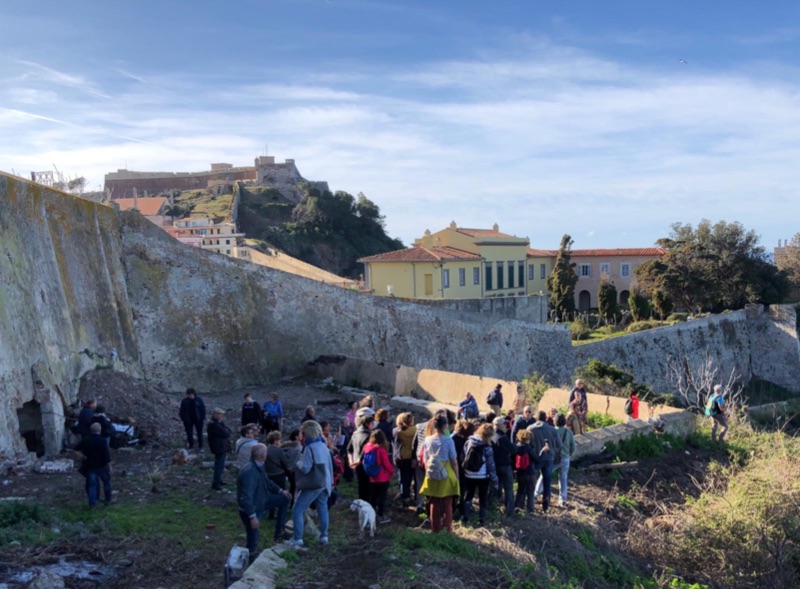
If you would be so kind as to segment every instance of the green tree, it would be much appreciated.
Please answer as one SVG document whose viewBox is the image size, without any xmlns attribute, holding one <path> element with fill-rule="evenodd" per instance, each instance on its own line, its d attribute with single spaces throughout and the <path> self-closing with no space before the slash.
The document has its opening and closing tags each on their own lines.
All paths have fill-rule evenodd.
<svg viewBox="0 0 800 589">
<path fill-rule="evenodd" d="M 753 230 L 748 231 L 738 222 L 729 223 L 722 221 L 712 225 L 708 220 L 702 220 L 695 229 L 689 224 L 677 223 L 673 225 L 670 237 L 659 239 L 656 244 L 667 251 L 660 259 L 648 261 L 637 268 L 635 274 L 641 288 L 652 300 L 658 291 L 661 302 L 668 300 L 692 312 L 710 311 L 717 312 L 727 309 L 738 309 L 751 302 L 770 303 L 780 302 L 788 291 L 788 282 L 784 274 L 767 261 L 765 249 L 759 244 L 759 237 Z"/>
<path fill-rule="evenodd" d="M 780 253 L 776 252 L 775 261 L 777 267 L 786 273 L 788 279 L 795 290 L 800 290 L 800 233 L 796 233 L 793 237 L 784 247 Z"/>
<path fill-rule="evenodd" d="M 638 286 L 634 285 L 631 289 L 629 294 L 628 303 L 629 308 L 633 321 L 642 321 L 648 319 L 650 315 L 650 304 L 646 297 L 642 293 Z"/>
<path fill-rule="evenodd" d="M 575 304 L 574 293 L 578 278 L 575 268 L 575 264 L 570 261 L 571 255 L 570 251 L 573 243 L 571 236 L 565 234 L 562 238 L 555 264 L 551 273 L 547 280 L 547 287 L 550 293 L 550 306 L 559 319 L 571 318 L 575 311 Z"/>
<path fill-rule="evenodd" d="M 598 308 L 600 316 L 609 323 L 616 323 L 616 319 L 619 311 L 617 299 L 617 289 L 613 282 L 605 274 L 601 277 L 598 289 Z"/>
</svg>

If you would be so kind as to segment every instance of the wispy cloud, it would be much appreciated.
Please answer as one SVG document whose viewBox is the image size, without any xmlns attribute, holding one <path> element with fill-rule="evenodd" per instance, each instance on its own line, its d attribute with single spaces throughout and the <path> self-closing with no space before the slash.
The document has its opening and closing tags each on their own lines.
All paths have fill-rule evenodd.
<svg viewBox="0 0 800 589">
<path fill-rule="evenodd" d="M 62 72 L 35 62 L 24 60 L 17 60 L 18 64 L 28 66 L 31 70 L 28 76 L 39 78 L 49 83 L 80 89 L 90 95 L 106 99 L 111 99 L 111 96 L 99 90 L 82 76 Z"/>
</svg>

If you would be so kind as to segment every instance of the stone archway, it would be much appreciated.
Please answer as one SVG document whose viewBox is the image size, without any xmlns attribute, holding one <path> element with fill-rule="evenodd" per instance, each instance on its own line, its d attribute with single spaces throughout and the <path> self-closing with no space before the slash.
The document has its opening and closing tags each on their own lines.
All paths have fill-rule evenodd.
<svg viewBox="0 0 800 589">
<path fill-rule="evenodd" d="M 19 424 L 19 432 L 25 443 L 26 449 L 30 452 L 35 452 L 38 457 L 45 456 L 45 444 L 44 427 L 42 419 L 42 413 L 40 404 L 34 399 L 23 404 L 22 408 L 17 410 L 17 416 Z"/>
<path fill-rule="evenodd" d="M 627 308 L 628 306 L 628 301 L 630 294 L 631 293 L 627 290 L 622 290 L 619 294 L 619 305 L 622 307 Z"/>
</svg>

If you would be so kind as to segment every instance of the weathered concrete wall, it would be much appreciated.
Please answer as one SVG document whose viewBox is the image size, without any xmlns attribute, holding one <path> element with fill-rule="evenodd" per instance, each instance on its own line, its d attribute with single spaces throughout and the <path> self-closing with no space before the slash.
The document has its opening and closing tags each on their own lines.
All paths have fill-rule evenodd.
<svg viewBox="0 0 800 589">
<path fill-rule="evenodd" d="M 747 307 L 749 336 L 751 344 L 751 368 L 752 376 L 775 383 L 793 391 L 800 391 L 800 339 L 798 339 L 796 310 L 794 305 L 773 305 L 766 312 L 760 304 Z"/>
<path fill-rule="evenodd" d="M 587 393 L 588 408 L 590 412 L 596 412 L 607 414 L 620 421 L 628 421 L 624 408 L 627 398 L 591 393 Z M 539 409 L 547 411 L 551 408 L 563 408 L 567 406 L 569 398 L 569 390 L 553 388 L 545 392 L 539 404 Z M 650 418 L 659 418 L 668 414 L 682 412 L 681 409 L 662 405 L 652 406 L 648 402 L 640 401 L 639 410 L 639 418 L 643 420 Z"/>
<path fill-rule="evenodd" d="M 548 317 L 548 301 L 546 296 L 533 295 L 524 297 L 504 297 L 481 299 L 444 300 L 413 300 L 417 304 L 473 314 L 477 313 L 491 317 L 513 319 L 532 323 L 543 324 L 547 323 Z"/>
<path fill-rule="evenodd" d="M 481 375 L 505 374 L 507 378 L 519 378 L 535 370 L 558 382 L 566 382 L 571 374 L 569 336 L 564 326 L 539 326 L 511 320 L 494 321 L 454 319 L 451 311 L 387 300 L 322 284 L 308 279 L 191 248 L 177 242 L 138 216 L 123 213 L 122 250 L 144 369 L 148 377 L 172 390 L 195 384 L 203 388 L 224 388 L 261 383 L 281 375 L 299 372 L 308 360 L 324 355 L 337 354 L 409 366 Z"/>
<path fill-rule="evenodd" d="M 670 363 L 687 361 L 690 367 L 704 362 L 707 354 L 726 378 L 734 369 L 746 384 L 751 377 L 751 345 L 746 311 L 742 310 L 701 319 L 574 347 L 576 365 L 584 365 L 594 358 L 633 373 L 638 381 L 647 383 L 657 392 L 672 392 L 673 384 L 668 367 Z"/>
<path fill-rule="evenodd" d="M 0 388 L 3 392 L 0 407 L 0 453 L 24 452 L 26 446 L 19 434 L 18 412 L 24 403 L 34 400 L 40 404 L 47 452 L 53 454 L 59 451 L 64 424 L 64 407 L 76 399 L 80 377 L 86 370 L 112 363 L 111 352 L 115 348 L 119 355 L 118 369 L 140 376 L 139 356 L 120 258 L 118 225 L 114 211 L 106 206 L 0 174 Z"/>
</svg>

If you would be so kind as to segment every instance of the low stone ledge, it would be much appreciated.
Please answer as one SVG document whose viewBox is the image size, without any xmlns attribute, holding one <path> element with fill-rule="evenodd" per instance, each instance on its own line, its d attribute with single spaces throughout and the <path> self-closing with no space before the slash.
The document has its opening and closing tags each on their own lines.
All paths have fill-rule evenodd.
<svg viewBox="0 0 800 589">
<path fill-rule="evenodd" d="M 284 545 L 280 544 L 272 548 L 265 549 L 247 569 L 242 578 L 230 586 L 230 589 L 274 589 L 279 571 L 287 566 L 286 562 L 280 555 L 288 548 Z"/>
</svg>

